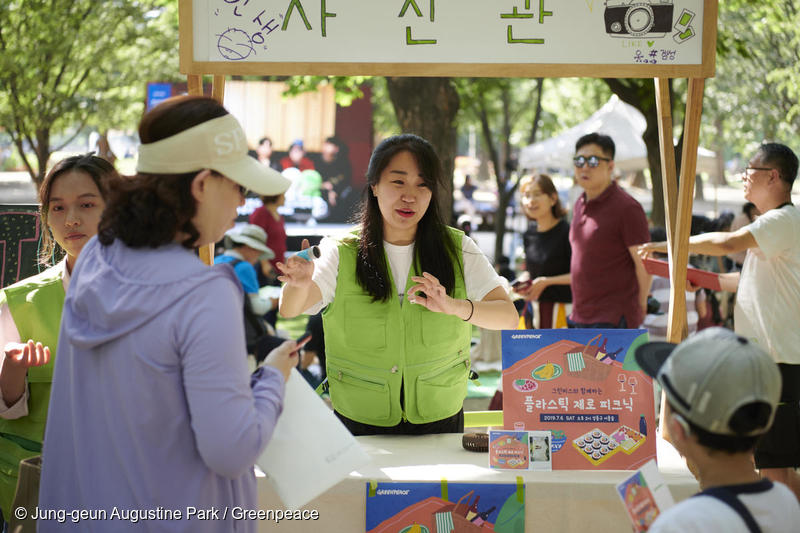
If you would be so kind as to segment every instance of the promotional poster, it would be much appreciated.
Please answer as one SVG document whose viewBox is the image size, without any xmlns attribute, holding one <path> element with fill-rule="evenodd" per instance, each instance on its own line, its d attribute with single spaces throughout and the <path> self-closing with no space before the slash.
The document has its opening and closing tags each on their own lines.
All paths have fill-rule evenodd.
<svg viewBox="0 0 800 533">
<path fill-rule="evenodd" d="M 640 370 L 634 359 L 635 348 L 649 339 L 646 330 L 556 329 L 550 330 L 502 331 L 504 411 L 504 427 L 508 430 L 522 431 L 539 430 L 552 432 L 552 468 L 556 470 L 587 469 L 634 470 L 656 457 L 654 401 L 652 380 Z"/>
<path fill-rule="evenodd" d="M 402 483 L 384 482 L 366 485 L 366 533 L 486 533 L 490 532 L 509 533 L 524 533 L 525 509 L 524 484 L 443 483 Z"/>
</svg>

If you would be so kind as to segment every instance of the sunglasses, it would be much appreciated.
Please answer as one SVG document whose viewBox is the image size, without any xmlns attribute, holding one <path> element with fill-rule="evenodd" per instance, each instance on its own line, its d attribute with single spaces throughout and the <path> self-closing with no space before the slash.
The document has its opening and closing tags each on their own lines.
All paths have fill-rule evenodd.
<svg viewBox="0 0 800 533">
<path fill-rule="evenodd" d="M 601 160 L 608 162 L 612 159 L 593 155 L 588 157 L 580 156 L 574 157 L 573 160 L 575 167 L 579 168 L 583 168 L 587 163 L 590 168 L 595 168 L 599 166 Z"/>
</svg>

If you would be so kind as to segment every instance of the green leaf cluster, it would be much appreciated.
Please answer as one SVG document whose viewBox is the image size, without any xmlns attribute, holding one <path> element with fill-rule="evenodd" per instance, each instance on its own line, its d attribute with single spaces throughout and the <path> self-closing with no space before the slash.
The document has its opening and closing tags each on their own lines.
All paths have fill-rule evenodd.
<svg viewBox="0 0 800 533">
<path fill-rule="evenodd" d="M 145 85 L 148 80 L 179 79 L 176 48 L 178 40 L 177 3 L 163 0 L 0 0 L 0 125 L 12 138 L 24 157 L 33 177 L 35 168 L 46 164 L 49 154 L 59 148 L 49 145 L 54 134 L 70 131 L 79 132 L 87 125 L 102 130 L 112 127 L 121 128 L 134 126 L 143 110 Z M 25 153 L 36 152 L 38 163 L 28 162 Z M 37 172 L 39 180 L 44 172 Z"/>
</svg>

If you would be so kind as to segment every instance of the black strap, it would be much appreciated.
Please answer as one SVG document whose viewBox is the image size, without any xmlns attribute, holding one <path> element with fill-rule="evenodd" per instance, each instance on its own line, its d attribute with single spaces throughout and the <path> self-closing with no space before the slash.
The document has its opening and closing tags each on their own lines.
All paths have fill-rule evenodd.
<svg viewBox="0 0 800 533">
<path fill-rule="evenodd" d="M 244 294 L 244 311 L 245 333 L 246 346 L 249 352 L 254 352 L 258 342 L 261 338 L 268 334 L 268 330 L 262 317 L 256 314 L 254 311 L 248 294 Z M 229 264 L 235 269 L 236 265 L 244 261 L 234 257 Z"/>
<path fill-rule="evenodd" d="M 772 489 L 773 483 L 768 479 L 763 479 L 760 481 L 748 484 L 712 487 L 693 496 L 709 496 L 718 499 L 732 508 L 743 520 L 751 533 L 761 533 L 761 530 L 751 513 L 738 497 L 739 494 L 749 494 L 765 492 Z"/>
</svg>

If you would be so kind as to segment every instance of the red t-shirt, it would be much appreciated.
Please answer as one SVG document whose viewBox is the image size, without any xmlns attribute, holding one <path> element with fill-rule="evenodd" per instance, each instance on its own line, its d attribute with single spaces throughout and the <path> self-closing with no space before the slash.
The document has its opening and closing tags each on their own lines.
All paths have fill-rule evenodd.
<svg viewBox="0 0 800 533">
<path fill-rule="evenodd" d="M 300 171 L 309 170 L 314 170 L 315 168 L 314 163 L 307 157 L 303 157 L 298 165 L 287 155 L 280 160 L 280 164 L 283 170 L 292 167 L 297 167 Z"/>
<path fill-rule="evenodd" d="M 287 242 L 283 215 L 276 220 L 266 207 L 261 206 L 252 213 L 249 218 L 249 223 L 257 225 L 264 229 L 267 234 L 267 245 L 275 254 L 275 258 L 269 261 L 278 273 L 275 263 L 279 261 L 284 263 L 284 258 L 287 247 Z"/>
<path fill-rule="evenodd" d="M 572 321 L 585 324 L 604 322 L 618 324 L 624 314 L 628 328 L 637 328 L 643 321 L 644 315 L 639 303 L 639 288 L 635 270 L 635 264 L 627 248 L 650 241 L 647 219 L 642 206 L 613 181 L 610 186 L 596 198 L 587 202 L 585 193 L 581 195 L 575 204 L 569 237 L 572 251 L 571 262 L 571 286 L 573 297 Z"/>
</svg>

